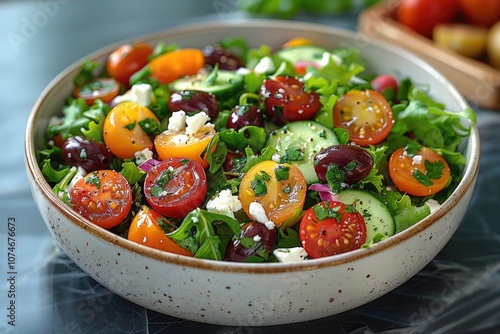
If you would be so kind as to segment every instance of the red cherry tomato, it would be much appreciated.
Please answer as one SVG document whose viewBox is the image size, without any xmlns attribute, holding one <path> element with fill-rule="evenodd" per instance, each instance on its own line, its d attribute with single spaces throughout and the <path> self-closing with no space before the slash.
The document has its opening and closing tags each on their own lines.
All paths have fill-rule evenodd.
<svg viewBox="0 0 500 334">
<path fill-rule="evenodd" d="M 383 95 L 373 90 L 364 90 L 366 91 L 353 90 L 342 96 L 337 102 L 334 108 L 333 114 L 335 126 L 346 129 L 348 131 L 351 141 L 361 146 L 365 146 L 374 145 L 379 143 L 387 137 L 394 123 L 392 110 L 389 104 Z"/>
<path fill-rule="evenodd" d="M 320 100 L 318 94 L 314 92 L 309 93 L 304 91 L 304 84 L 298 80 L 294 78 L 282 76 L 278 76 L 273 79 L 265 80 L 261 88 L 260 97 L 265 103 L 265 112 L 270 119 L 278 123 L 283 124 L 293 121 L 306 120 L 312 119 L 316 113 L 320 110 L 321 106 Z"/>
<path fill-rule="evenodd" d="M 135 215 L 129 228 L 127 238 L 132 241 L 153 248 L 177 254 L 189 256 L 194 256 L 189 251 L 180 246 L 166 235 L 166 232 L 173 232 L 174 228 L 170 226 L 170 222 L 158 213 L 150 209 L 146 206 L 143 206 L 139 212 Z M 160 225 L 161 223 L 164 228 L 168 228 L 168 231 L 164 231 Z"/>
<path fill-rule="evenodd" d="M 207 190 L 207 181 L 203 167 L 195 161 L 182 158 L 170 158 L 160 162 L 149 171 L 144 182 L 144 192 L 147 201 L 155 211 L 167 217 L 176 218 L 182 218 L 199 206 L 204 201 Z"/>
<path fill-rule="evenodd" d="M 355 208 L 336 201 L 325 201 L 317 204 L 306 211 L 300 223 L 299 231 L 299 235 L 302 245 L 310 257 L 315 258 L 319 258 L 339 254 L 358 249 L 366 242 L 366 225 L 363 217 Z"/>
<path fill-rule="evenodd" d="M 99 99 L 106 103 L 110 102 L 114 98 L 118 95 L 120 90 L 120 86 L 119 82 L 112 78 L 97 78 L 86 84 L 75 88 L 74 93 L 74 97 L 80 97 L 84 99 L 88 106 L 92 106 L 95 102 L 95 100 Z"/>
<path fill-rule="evenodd" d="M 104 228 L 110 228 L 116 226 L 124 220 L 130 211 L 132 203 L 132 189 L 123 175 L 113 170 L 100 170 L 88 174 L 77 182 L 70 190 L 70 201 L 75 211 L 92 222 Z"/>
<path fill-rule="evenodd" d="M 128 87 L 130 78 L 133 74 L 148 64 L 148 58 L 153 51 L 153 48 L 147 44 L 143 43 L 136 43 L 132 44 L 126 44 L 121 46 L 109 55 L 106 66 L 108 74 Z"/>
<path fill-rule="evenodd" d="M 418 33 L 431 39 L 433 28 L 438 24 L 450 22 L 456 14 L 458 9 L 458 0 L 401 0 L 396 15 L 398 21 Z"/>
<path fill-rule="evenodd" d="M 465 17 L 468 22 L 473 24 L 487 27 L 491 27 L 495 23 L 500 20 L 500 1 L 496 0 L 459 0 L 460 11 Z"/>
<path fill-rule="evenodd" d="M 371 85 L 373 89 L 374 90 L 384 95 L 385 96 L 396 96 L 398 89 L 399 84 L 398 83 L 397 79 L 393 76 L 388 74 L 383 74 L 376 77 L 371 81 Z"/>
</svg>

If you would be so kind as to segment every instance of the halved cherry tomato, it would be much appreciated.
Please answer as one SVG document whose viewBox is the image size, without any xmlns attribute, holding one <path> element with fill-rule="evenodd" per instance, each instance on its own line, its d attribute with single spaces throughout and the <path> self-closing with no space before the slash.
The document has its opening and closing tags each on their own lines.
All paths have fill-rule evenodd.
<svg viewBox="0 0 500 334">
<path fill-rule="evenodd" d="M 155 211 L 167 217 L 176 218 L 180 218 L 184 217 L 190 212 L 196 208 L 204 201 L 207 190 L 207 181 L 203 167 L 195 161 L 182 158 L 171 158 L 162 161 L 151 169 L 146 176 L 144 184 L 144 192 L 147 201 Z"/>
<path fill-rule="evenodd" d="M 250 210 L 250 203 L 257 202 L 263 206 L 268 219 L 272 220 L 276 226 L 288 227 L 296 223 L 298 220 L 305 202 L 307 183 L 303 175 L 297 167 L 289 164 L 279 164 L 274 161 L 264 161 L 255 165 L 246 172 L 241 181 L 240 187 L 239 196 L 243 209 L 249 217 L 252 217 Z"/>
<path fill-rule="evenodd" d="M 373 90 L 367 90 L 361 91 L 357 90 L 353 90 L 342 96 L 337 102 L 334 108 L 333 114 L 335 126 L 343 128 L 347 130 L 351 141 L 361 146 L 366 146 L 378 144 L 387 137 L 392 128 L 394 121 L 391 107 L 383 95 Z"/>
<path fill-rule="evenodd" d="M 172 51 L 161 55 L 154 58 L 150 61 L 149 65 L 152 72 L 152 77 L 157 78 L 161 84 L 168 84 L 183 76 L 196 74 L 201 69 L 202 69 L 205 63 L 205 56 L 201 50 L 197 49 L 186 48 Z"/>
<path fill-rule="evenodd" d="M 261 88 L 260 95 L 261 100 L 265 102 L 265 112 L 270 119 L 278 123 L 283 124 L 293 121 L 306 120 L 312 119 L 317 112 L 321 109 L 321 105 L 319 95 L 313 91 L 309 93 L 304 91 L 304 84 L 295 78 L 282 76 L 278 76 L 273 79 L 265 80 Z"/>
<path fill-rule="evenodd" d="M 156 136 L 154 140 L 154 145 L 160 159 L 165 160 L 169 158 L 184 158 L 196 161 L 205 169 L 209 166 L 207 159 L 207 152 L 202 156 L 203 152 L 208 146 L 212 138 L 215 134 L 215 132 L 212 128 L 210 131 L 199 132 L 193 135 L 188 135 L 185 133 L 171 130 L 167 130 Z"/>
<path fill-rule="evenodd" d="M 433 28 L 438 24 L 450 22 L 456 14 L 458 10 L 458 0 L 400 0 L 396 16 L 398 21 L 418 33 L 431 39 Z"/>
<path fill-rule="evenodd" d="M 311 258 L 319 258 L 339 254 L 358 249 L 366 242 L 366 225 L 363 217 L 355 208 L 336 201 L 325 201 L 317 204 L 307 210 L 301 220 L 299 228 L 299 235 L 302 245 Z"/>
<path fill-rule="evenodd" d="M 140 43 L 126 44 L 121 46 L 109 55 L 106 66 L 108 74 L 128 87 L 130 78 L 133 74 L 141 69 L 148 64 L 148 58 L 153 51 L 153 48 L 147 44 L 138 42 Z"/>
<path fill-rule="evenodd" d="M 298 61 L 293 64 L 295 70 L 298 75 L 303 75 L 307 72 L 307 68 L 310 67 L 314 67 L 319 69 L 321 66 L 322 65 L 318 62 L 314 61 Z"/>
<path fill-rule="evenodd" d="M 166 235 L 166 232 L 172 232 L 173 228 L 169 231 L 164 231 L 159 224 L 166 227 L 170 227 L 170 222 L 158 213 L 144 205 L 138 213 L 134 217 L 129 228 L 127 238 L 132 241 L 153 248 L 177 254 L 189 256 L 193 256 L 193 254 L 184 248 L 180 246 L 174 241 Z"/>
<path fill-rule="evenodd" d="M 407 147 L 402 147 L 394 152 L 389 159 L 389 174 L 396 187 L 401 191 L 416 196 L 426 196 L 434 194 L 445 188 L 450 183 L 450 169 L 448 164 L 443 157 L 428 147 L 421 147 L 416 153 L 410 153 Z"/>
<path fill-rule="evenodd" d="M 146 148 L 153 149 L 153 141 L 141 127 L 138 122 L 148 119 L 159 122 L 155 114 L 149 109 L 134 102 L 122 102 L 115 106 L 108 114 L 105 119 L 103 127 L 103 138 L 106 145 L 113 154 L 119 158 L 124 159 L 133 157 L 135 152 L 140 151 Z"/>
<path fill-rule="evenodd" d="M 88 174 L 77 182 L 70 190 L 70 201 L 75 211 L 92 222 L 104 228 L 111 228 L 121 223 L 127 216 L 131 208 L 132 202 L 132 191 L 128 182 L 122 174 L 112 170 L 100 170 Z"/>
<path fill-rule="evenodd" d="M 86 101 L 87 105 L 92 106 L 95 102 L 96 99 L 99 99 L 106 103 L 110 102 L 114 98 L 118 95 L 120 90 L 120 86 L 119 82 L 112 78 L 97 78 L 82 86 L 74 88 L 74 96 L 83 98 Z"/>
</svg>

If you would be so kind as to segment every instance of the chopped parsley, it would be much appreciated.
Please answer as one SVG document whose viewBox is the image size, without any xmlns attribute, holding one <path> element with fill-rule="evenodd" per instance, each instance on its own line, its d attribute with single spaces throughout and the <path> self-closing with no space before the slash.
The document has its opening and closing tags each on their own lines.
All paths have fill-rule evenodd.
<svg viewBox="0 0 500 334">
<path fill-rule="evenodd" d="M 325 177 L 330 188 L 333 193 L 338 193 L 343 189 L 342 184 L 343 184 L 345 180 L 345 176 L 344 172 L 340 169 L 338 165 L 334 164 L 331 164 L 328 168 Z"/>
<path fill-rule="evenodd" d="M 92 172 L 94 173 L 88 174 L 85 178 L 85 183 L 92 185 L 94 185 L 99 189 L 101 185 L 100 184 L 100 179 L 97 172 Z"/>
<path fill-rule="evenodd" d="M 163 191 L 168 182 L 175 177 L 173 168 L 170 167 L 165 170 L 156 178 L 155 183 L 152 187 L 151 190 L 151 194 L 157 198 L 161 197 Z"/>
<path fill-rule="evenodd" d="M 318 220 L 323 220 L 327 219 L 332 218 L 340 222 L 342 215 L 339 211 L 340 210 L 340 206 L 335 206 L 337 207 L 330 208 L 330 202 L 324 202 L 324 204 L 317 205 L 313 207 L 313 210 L 315 215 Z"/>
<path fill-rule="evenodd" d="M 296 148 L 288 148 L 285 150 L 285 154 L 280 158 L 280 163 L 283 163 L 293 161 L 300 161 L 304 160 L 304 153 L 302 149 L 303 148 L 294 147 Z"/>
<path fill-rule="evenodd" d="M 414 143 L 408 143 L 404 148 L 404 150 L 410 158 L 414 156 L 419 152 L 422 147 L 421 145 Z"/>
<path fill-rule="evenodd" d="M 130 123 L 124 126 L 124 128 L 129 130 L 132 131 L 135 127 L 137 123 L 135 120 L 133 123 Z"/>
<path fill-rule="evenodd" d="M 281 181 L 288 180 L 290 167 L 280 164 L 279 166 L 274 169 L 275 176 L 277 180 L 277 181 Z"/>
<path fill-rule="evenodd" d="M 250 187 L 254 192 L 256 197 L 259 197 L 264 195 L 267 194 L 267 187 L 266 183 L 272 178 L 266 172 L 262 171 L 261 172 L 260 174 L 256 174 L 254 178 L 251 182 Z"/>
<path fill-rule="evenodd" d="M 152 118 L 146 118 L 142 120 L 138 122 L 138 123 L 144 132 L 148 135 L 152 137 L 154 137 L 158 135 L 162 132 L 161 126 L 159 122 Z"/>
<path fill-rule="evenodd" d="M 427 160 L 425 160 L 426 173 L 422 173 L 420 170 L 416 169 L 412 172 L 412 175 L 418 182 L 427 187 L 433 185 L 432 179 L 438 179 L 442 176 L 443 168 L 444 170 L 444 165 L 442 161 L 431 162 Z"/>
</svg>

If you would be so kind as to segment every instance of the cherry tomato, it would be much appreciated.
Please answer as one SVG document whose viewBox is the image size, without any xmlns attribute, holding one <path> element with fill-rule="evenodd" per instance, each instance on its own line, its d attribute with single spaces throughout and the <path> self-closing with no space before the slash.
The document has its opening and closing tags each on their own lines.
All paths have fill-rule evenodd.
<svg viewBox="0 0 500 334">
<path fill-rule="evenodd" d="M 204 201 L 207 190 L 207 181 L 203 167 L 195 161 L 182 158 L 172 158 L 162 161 L 151 169 L 146 176 L 144 184 L 144 192 L 147 201 L 155 211 L 167 217 L 176 218 L 181 218 L 185 216 L 200 205 Z"/>
<path fill-rule="evenodd" d="M 225 256 L 226 260 L 241 262 L 245 261 L 254 255 L 264 259 L 263 256 L 267 257 L 273 250 L 276 240 L 276 229 L 269 230 L 265 225 L 259 222 L 253 221 L 242 226 L 240 236 L 235 241 L 230 241 L 226 249 Z"/>
<path fill-rule="evenodd" d="M 490 27 L 498 21 L 500 21 L 500 1 L 496 0 L 458 0 L 459 4 L 460 11 L 465 17 L 468 22 L 477 25 L 488 27 Z"/>
<path fill-rule="evenodd" d="M 172 51 L 158 56 L 152 59 L 149 63 L 150 68 L 152 72 L 152 77 L 157 78 L 160 83 L 164 84 L 168 84 L 183 76 L 196 74 L 205 64 L 205 60 L 202 50 L 187 48 Z"/>
<path fill-rule="evenodd" d="M 398 83 L 397 79 L 393 76 L 389 74 L 381 74 L 376 77 L 371 81 L 371 85 L 373 89 L 375 91 L 385 95 L 386 92 L 389 91 L 391 92 L 390 96 L 391 95 L 395 97 L 397 94 L 399 84 Z"/>
<path fill-rule="evenodd" d="M 200 164 L 203 168 L 207 168 L 209 164 L 207 160 L 207 153 L 203 154 L 215 133 L 214 129 L 210 129 L 207 131 L 199 132 L 193 135 L 188 135 L 182 132 L 167 130 L 155 137 L 154 141 L 154 145 L 160 159 L 165 160 L 169 158 L 184 158 L 193 160 Z"/>
<path fill-rule="evenodd" d="M 153 149 L 153 141 L 141 127 L 138 122 L 148 119 L 159 122 L 155 114 L 149 109 L 134 102 L 122 102 L 115 106 L 108 114 L 105 119 L 103 126 L 103 138 L 106 145 L 113 154 L 119 158 L 124 159 L 133 157 L 135 152 L 140 151 L 146 148 Z"/>
<path fill-rule="evenodd" d="M 304 91 L 304 84 L 295 78 L 282 76 L 278 76 L 273 79 L 265 80 L 261 88 L 260 95 L 261 100 L 264 101 L 266 114 L 271 120 L 281 124 L 293 121 L 306 120 L 312 119 L 317 112 L 322 108 L 318 94 L 314 92 L 309 93 Z"/>
<path fill-rule="evenodd" d="M 289 40 L 282 45 L 282 48 L 287 48 L 301 46 L 314 45 L 314 43 L 310 39 L 303 37 L 296 37 Z"/>
<path fill-rule="evenodd" d="M 112 78 L 97 78 L 92 81 L 82 86 L 76 87 L 74 90 L 74 96 L 83 98 L 86 102 L 88 106 L 92 106 L 95 102 L 96 99 L 99 99 L 106 103 L 110 102 L 114 98 L 118 95 L 120 90 L 120 86 L 119 82 Z"/>
<path fill-rule="evenodd" d="M 149 247 L 177 254 L 189 256 L 193 256 L 193 254 L 184 248 L 179 246 L 178 244 L 166 235 L 166 232 L 173 232 L 173 228 L 169 231 L 164 231 L 159 224 L 166 227 L 170 227 L 170 222 L 158 213 L 144 205 L 134 217 L 129 228 L 127 238 L 132 241 Z"/>
<path fill-rule="evenodd" d="M 122 174 L 112 170 L 99 170 L 88 174 L 77 182 L 70 190 L 70 201 L 75 211 L 92 222 L 104 228 L 110 228 L 119 224 L 127 217 L 132 205 L 132 191 L 128 182 Z"/>
<path fill-rule="evenodd" d="M 373 90 L 366 90 L 362 91 L 354 90 L 347 93 L 340 98 L 335 105 L 333 113 L 335 126 L 346 129 L 348 131 L 351 141 L 361 146 L 366 146 L 378 144 L 387 137 L 394 123 L 392 110 L 389 104 L 383 95 Z"/>
<path fill-rule="evenodd" d="M 307 72 L 307 68 L 311 66 L 314 67 L 319 68 L 317 69 L 321 68 L 321 64 L 315 61 L 298 61 L 293 64 L 294 66 L 295 72 L 299 75 L 303 75 Z"/>
<path fill-rule="evenodd" d="M 402 147 L 394 152 L 389 159 L 389 174 L 396 187 L 401 191 L 416 196 L 426 196 L 434 194 L 445 188 L 449 184 L 450 178 L 450 169 L 448 164 L 443 157 L 431 149 L 426 147 L 421 147 L 416 153 L 410 153 L 407 147 Z"/>
<path fill-rule="evenodd" d="M 299 228 L 299 236 L 303 247 L 311 258 L 319 258 L 339 254 L 358 249 L 366 242 L 366 226 L 363 216 L 351 206 L 335 201 L 325 201 L 317 204 L 307 210 L 301 220 Z"/>
<path fill-rule="evenodd" d="M 276 226 L 288 227 L 296 223 L 305 202 L 307 183 L 303 175 L 297 167 L 289 164 L 279 164 L 274 161 L 263 161 L 255 165 L 246 172 L 241 181 L 240 187 L 239 196 L 243 209 L 249 217 L 252 217 L 250 210 L 250 203 L 257 202 L 263 206 L 268 219 L 272 220 Z"/>
<path fill-rule="evenodd" d="M 433 29 L 437 24 L 450 22 L 456 14 L 458 10 L 458 0 L 401 0 L 396 15 L 398 21 L 418 33 L 426 37 L 431 38 Z"/>
<path fill-rule="evenodd" d="M 148 57 L 153 53 L 153 48 L 147 44 L 143 43 L 136 43 L 132 44 L 126 44 L 121 46 L 109 55 L 106 66 L 108 74 L 128 87 L 130 78 L 133 74 L 148 64 Z"/>
<path fill-rule="evenodd" d="M 484 27 L 470 24 L 458 24 L 440 24 L 435 27 L 433 31 L 433 40 L 439 45 L 443 46 L 467 57 L 477 58 L 483 55 L 486 48 L 488 30 Z"/>
<path fill-rule="evenodd" d="M 493 66 L 500 70 L 500 21 L 492 26 L 489 30 L 487 38 L 487 54 L 490 61 Z"/>
</svg>

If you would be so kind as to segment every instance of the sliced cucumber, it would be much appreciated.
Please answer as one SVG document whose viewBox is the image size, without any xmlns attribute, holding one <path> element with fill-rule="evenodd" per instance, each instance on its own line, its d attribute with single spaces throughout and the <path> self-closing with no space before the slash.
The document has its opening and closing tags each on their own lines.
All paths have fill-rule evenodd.
<svg viewBox="0 0 500 334">
<path fill-rule="evenodd" d="M 375 236 L 379 233 L 388 237 L 394 235 L 396 230 L 396 224 L 394 218 L 386 205 L 373 195 L 368 192 L 359 190 L 345 190 L 338 193 L 339 199 L 342 203 L 351 205 L 355 207 L 365 219 L 367 230 L 367 237 L 366 242 L 370 243 Z"/>
<path fill-rule="evenodd" d="M 170 84 L 170 86 L 173 91 L 189 90 L 198 90 L 213 94 L 218 100 L 222 100 L 233 97 L 242 91 L 243 89 L 244 80 L 242 76 L 232 71 L 218 70 L 215 82 L 207 83 L 207 78 L 211 73 L 196 74 L 198 75 L 184 77 L 177 80 Z"/>
<path fill-rule="evenodd" d="M 305 45 L 303 46 L 298 46 L 294 47 L 284 48 L 280 50 L 276 53 L 280 58 L 287 60 L 294 64 L 294 63 L 299 62 L 305 61 L 316 62 L 320 62 L 323 56 L 323 53 L 328 51 L 322 47 L 311 45 Z"/>
<path fill-rule="evenodd" d="M 283 161 L 294 165 L 300 169 L 309 184 L 319 181 L 314 168 L 314 156 L 323 148 L 338 144 L 340 144 L 333 130 L 315 121 L 310 120 L 306 121 L 301 121 L 291 122 L 286 125 L 271 132 L 265 146 L 271 146 L 275 148 Z"/>
</svg>

